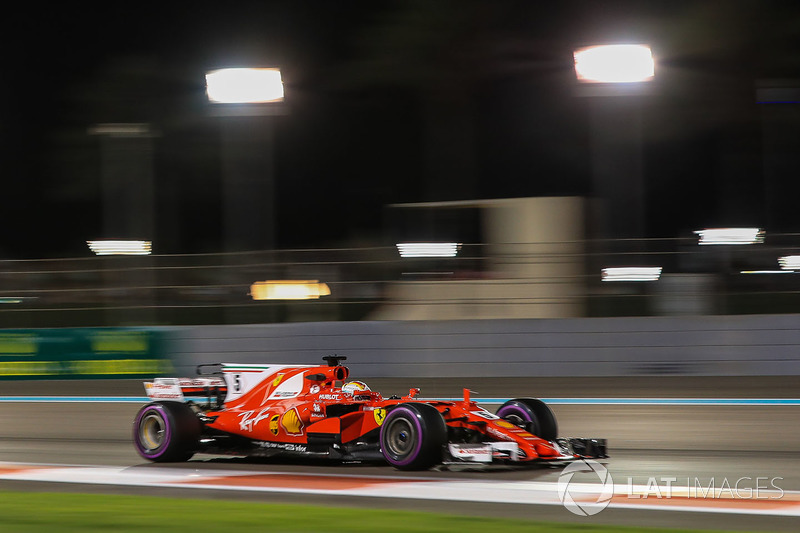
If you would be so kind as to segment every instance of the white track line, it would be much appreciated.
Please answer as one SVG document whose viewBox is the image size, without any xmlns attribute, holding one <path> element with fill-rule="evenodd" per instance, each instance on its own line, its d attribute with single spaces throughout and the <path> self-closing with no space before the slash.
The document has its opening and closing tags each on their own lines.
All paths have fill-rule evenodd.
<svg viewBox="0 0 800 533">
<path fill-rule="evenodd" d="M 270 493 L 289 493 L 367 497 L 539 505 L 561 505 L 557 482 L 480 480 L 476 479 L 442 479 L 390 476 L 368 476 L 279 472 L 249 472 L 236 470 L 184 469 L 151 466 L 143 467 L 115 467 L 51 465 L 0 462 L 0 481 L 29 481 L 150 487 L 165 487 L 208 490 L 252 491 Z M 783 491 L 779 494 L 765 493 L 763 499 L 725 497 L 701 498 L 678 492 L 671 498 L 629 498 L 628 493 L 629 487 L 617 486 L 609 508 L 716 513 L 789 516 L 800 516 L 800 492 Z M 601 490 L 600 485 L 582 484 L 578 488 L 589 500 Z M 646 487 L 633 487 L 638 493 L 646 492 Z"/>
</svg>

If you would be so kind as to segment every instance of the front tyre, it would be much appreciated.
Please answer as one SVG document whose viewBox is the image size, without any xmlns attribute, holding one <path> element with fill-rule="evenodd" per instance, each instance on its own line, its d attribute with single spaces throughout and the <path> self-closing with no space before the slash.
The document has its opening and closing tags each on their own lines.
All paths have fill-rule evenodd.
<svg viewBox="0 0 800 533">
<path fill-rule="evenodd" d="M 201 431 L 201 423 L 188 405 L 175 402 L 154 402 L 143 407 L 137 414 L 133 427 L 133 435 L 134 443 L 138 453 L 145 459 L 155 462 L 179 462 L 188 460 L 196 451 Z"/>
<path fill-rule="evenodd" d="M 381 451 L 386 460 L 395 467 L 402 470 L 425 470 L 441 462 L 443 449 L 447 442 L 447 426 L 440 412 L 433 405 L 418 403 L 401 404 L 388 413 L 381 427 L 380 438 Z"/>
<path fill-rule="evenodd" d="M 505 420 L 524 429 L 530 433 L 545 440 L 552 441 L 558 437 L 558 430 L 556 418 L 549 406 L 541 400 L 532 398 L 517 398 L 506 402 L 499 408 L 496 414 Z"/>
</svg>

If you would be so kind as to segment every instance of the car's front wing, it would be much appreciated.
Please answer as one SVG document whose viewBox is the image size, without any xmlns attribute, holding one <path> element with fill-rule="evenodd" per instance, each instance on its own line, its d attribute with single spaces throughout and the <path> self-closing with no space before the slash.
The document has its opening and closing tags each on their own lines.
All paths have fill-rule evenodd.
<svg viewBox="0 0 800 533">
<path fill-rule="evenodd" d="M 606 439 L 588 438 L 560 438 L 552 443 L 561 454 L 556 456 L 532 459 L 527 459 L 517 443 L 506 441 L 496 441 L 476 443 L 449 443 L 447 447 L 450 462 L 487 464 L 498 463 L 518 463 L 529 462 L 540 463 L 569 462 L 581 459 L 596 459 L 608 457 Z"/>
</svg>

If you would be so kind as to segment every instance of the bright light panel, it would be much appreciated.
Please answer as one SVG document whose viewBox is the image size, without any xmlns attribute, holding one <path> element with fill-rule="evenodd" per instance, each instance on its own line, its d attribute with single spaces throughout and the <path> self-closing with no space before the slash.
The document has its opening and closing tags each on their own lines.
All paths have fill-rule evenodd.
<svg viewBox="0 0 800 533">
<path fill-rule="evenodd" d="M 699 236 L 699 245 L 737 245 L 763 243 L 764 239 L 764 231 L 759 228 L 717 228 L 713 229 L 706 229 L 693 232 Z"/>
<path fill-rule="evenodd" d="M 149 255 L 152 249 L 152 245 L 151 241 L 132 240 L 94 240 L 92 241 L 87 241 L 89 248 L 97 255 Z"/>
<path fill-rule="evenodd" d="M 252 284 L 250 290 L 250 294 L 253 300 L 300 300 L 317 299 L 331 294 L 330 290 L 327 284 L 318 282 L 317 280 L 272 280 L 270 281 L 259 281 Z"/>
<path fill-rule="evenodd" d="M 795 270 L 800 270 L 800 255 L 791 255 L 787 256 L 779 257 L 778 261 L 782 269 L 786 271 Z"/>
<path fill-rule="evenodd" d="M 660 277 L 662 271 L 662 267 L 610 267 L 602 269 L 602 276 L 601 278 L 603 282 L 640 282 L 657 281 Z"/>
<path fill-rule="evenodd" d="M 284 99 L 284 90 L 280 70 L 276 68 L 232 68 L 218 70 L 207 73 L 206 78 L 208 99 L 213 103 L 256 103 L 279 102 Z"/>
<path fill-rule="evenodd" d="M 650 48 L 645 45 L 619 44 L 621 45 L 606 45 L 589 47 L 578 50 L 574 53 L 575 70 L 579 81 L 601 83 L 629 83 L 653 80 L 655 65 Z"/>
<path fill-rule="evenodd" d="M 401 257 L 407 258 L 426 257 L 455 257 L 461 245 L 460 243 L 450 242 L 419 242 L 415 243 L 399 243 L 396 245 Z"/>
</svg>

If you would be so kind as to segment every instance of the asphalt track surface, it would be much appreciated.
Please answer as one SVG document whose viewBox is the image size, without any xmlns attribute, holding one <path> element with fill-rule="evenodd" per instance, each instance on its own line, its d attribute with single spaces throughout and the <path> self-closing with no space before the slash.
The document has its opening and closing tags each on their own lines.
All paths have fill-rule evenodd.
<svg viewBox="0 0 800 533">
<path fill-rule="evenodd" d="M 646 485 L 654 480 L 663 489 L 665 479 L 676 478 L 676 485 L 696 480 L 702 485 L 748 479 L 743 486 L 755 487 L 756 478 L 770 479 L 785 492 L 800 491 L 800 405 L 680 405 L 635 403 L 618 405 L 553 405 L 562 435 L 608 437 L 611 457 L 606 464 L 616 484 Z M 562 522 L 757 531 L 800 531 L 800 517 L 725 511 L 709 512 L 661 510 L 657 504 L 648 509 L 609 508 L 591 517 L 576 516 L 559 505 L 549 505 L 341 496 L 333 494 L 303 494 L 169 487 L 159 488 L 103 484 L 0 480 L 0 489 L 150 494 L 275 502 L 296 502 L 359 507 L 425 510 L 462 514 L 511 517 Z M 146 464 L 134 451 L 130 438 L 131 425 L 139 403 L 0 402 L 0 462 L 123 467 L 155 472 L 158 466 Z M 420 386 L 423 397 L 458 397 L 465 386 L 473 390 L 473 399 L 530 396 L 546 398 L 735 399 L 800 399 L 800 379 L 793 377 L 722 378 L 718 377 L 640 377 L 636 378 L 593 378 L 457 380 L 445 379 L 431 380 L 379 379 L 367 380 L 373 389 L 388 394 L 403 393 L 410 386 Z M 168 466 L 188 471 L 233 471 L 245 474 L 281 474 L 376 477 L 391 480 L 414 477 L 440 481 L 515 481 L 557 482 L 560 469 L 547 468 L 477 471 L 453 470 L 405 473 L 380 465 L 348 464 L 306 464 L 286 460 L 250 462 L 237 458 L 197 456 L 192 462 Z M 143 396 L 141 381 L 23 381 L 1 382 L 0 398 L 16 396 Z"/>
</svg>

